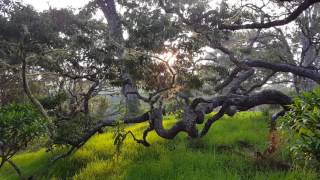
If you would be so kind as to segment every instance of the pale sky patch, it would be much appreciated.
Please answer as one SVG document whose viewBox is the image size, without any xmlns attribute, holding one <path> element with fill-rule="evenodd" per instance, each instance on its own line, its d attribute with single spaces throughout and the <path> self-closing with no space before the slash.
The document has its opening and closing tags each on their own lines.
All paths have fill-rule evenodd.
<svg viewBox="0 0 320 180">
<path fill-rule="evenodd" d="M 53 8 L 68 8 L 68 7 L 77 9 L 82 7 L 89 2 L 91 1 L 89 0 L 21 0 L 23 3 L 32 5 L 36 10 L 41 11 L 49 9 L 50 5 Z M 222 1 L 220 0 L 213 0 L 208 4 L 212 7 L 217 7 L 217 3 L 218 4 Z M 235 0 L 230 0 L 227 2 L 235 2 Z"/>
<path fill-rule="evenodd" d="M 68 7 L 77 9 L 82 7 L 90 1 L 88 0 L 22 0 L 23 3 L 32 5 L 36 10 L 41 11 L 49 9 L 50 5 L 53 8 L 68 8 Z"/>
<path fill-rule="evenodd" d="M 47 10 L 51 7 L 52 8 L 62 9 L 60 8 L 71 8 L 77 10 L 78 10 L 83 7 L 91 1 L 89 0 L 20 0 L 25 4 L 33 5 L 32 6 L 36 9 L 34 10 L 41 11 Z M 105 21 L 106 21 L 104 17 L 103 13 L 99 8 L 98 10 L 94 16 L 95 19 L 101 19 Z"/>
</svg>

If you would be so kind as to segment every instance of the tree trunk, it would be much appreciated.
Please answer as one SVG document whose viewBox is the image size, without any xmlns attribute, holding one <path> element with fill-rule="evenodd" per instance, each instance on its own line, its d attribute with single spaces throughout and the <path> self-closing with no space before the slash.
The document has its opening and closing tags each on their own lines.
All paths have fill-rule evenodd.
<svg viewBox="0 0 320 180">
<path fill-rule="evenodd" d="M 98 4 L 102 10 L 106 19 L 107 19 L 110 34 L 110 38 L 113 42 L 117 48 L 116 53 L 116 57 L 121 60 L 123 59 L 125 47 L 124 49 L 124 45 L 123 32 L 121 21 L 119 16 L 116 10 L 116 5 L 114 0 L 97 0 Z M 139 112 L 139 103 L 137 95 L 131 92 L 136 92 L 137 90 L 134 84 L 134 82 L 126 66 L 125 67 L 125 62 L 121 61 L 121 77 L 123 82 L 122 89 L 122 93 L 124 96 L 126 101 L 127 111 L 128 109 L 127 113 L 130 117 L 131 116 Z"/>
<path fill-rule="evenodd" d="M 318 24 L 318 20 L 320 13 L 320 9 L 319 11 L 320 5 L 315 3 L 314 7 L 307 10 L 303 13 L 303 18 L 300 22 L 301 30 L 302 30 L 300 42 L 301 42 L 302 46 L 301 60 L 300 65 L 303 67 L 310 67 L 320 59 L 317 58 L 318 54 L 317 51 L 313 43 L 312 42 L 312 38 L 314 37 L 318 30 L 317 31 Z M 299 77 L 296 85 L 299 90 L 304 91 L 309 91 L 313 89 L 317 84 L 317 83 L 310 79 L 302 77 Z"/>
</svg>

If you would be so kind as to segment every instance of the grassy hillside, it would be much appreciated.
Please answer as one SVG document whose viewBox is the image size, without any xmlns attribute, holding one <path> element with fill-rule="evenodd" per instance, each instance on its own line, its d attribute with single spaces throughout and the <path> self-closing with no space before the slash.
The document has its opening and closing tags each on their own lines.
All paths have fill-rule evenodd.
<svg viewBox="0 0 320 180">
<path fill-rule="evenodd" d="M 153 132 L 147 137 L 152 146 L 147 148 L 135 143 L 130 137 L 125 141 L 121 155 L 117 158 L 114 157 L 115 149 L 112 138 L 112 130 L 103 134 L 96 135 L 83 147 L 67 159 L 61 160 L 51 167 L 48 167 L 48 162 L 53 155 L 42 150 L 36 152 L 24 153 L 17 156 L 14 160 L 22 170 L 23 174 L 26 176 L 34 175 L 34 179 L 65 179 L 86 180 L 99 179 L 103 180 L 108 179 L 194 179 L 216 179 L 220 180 L 227 179 L 296 179 L 318 179 L 316 173 L 309 170 L 300 169 L 294 170 L 281 170 L 281 166 L 278 166 L 276 162 L 283 161 L 287 161 L 288 158 L 285 147 L 265 159 L 260 159 L 255 156 L 257 151 L 263 151 L 267 148 L 268 130 L 268 123 L 265 117 L 260 113 L 250 113 L 241 113 L 232 118 L 226 117 L 214 124 L 209 133 L 205 138 L 198 140 L 190 140 L 183 133 L 171 141 L 166 140 L 159 137 Z M 3 169 L 0 169 L 0 179 L 18 179 L 12 168 L 6 165 Z M 146 125 L 144 123 L 126 128 L 131 130 L 136 134 L 140 136 Z M 171 117 L 167 117 L 166 124 L 168 127 L 175 120 Z"/>
</svg>

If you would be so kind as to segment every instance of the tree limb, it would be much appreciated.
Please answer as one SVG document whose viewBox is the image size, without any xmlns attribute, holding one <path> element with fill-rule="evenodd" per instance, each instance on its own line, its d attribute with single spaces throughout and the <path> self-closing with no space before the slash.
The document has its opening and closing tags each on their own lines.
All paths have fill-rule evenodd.
<svg viewBox="0 0 320 180">
<path fill-rule="evenodd" d="M 244 61 L 243 61 L 247 66 L 260 68 L 269 69 L 278 72 L 290 72 L 290 73 L 304 77 L 306 77 L 315 81 L 319 84 L 320 82 L 320 73 L 316 70 L 304 67 L 301 67 L 285 63 L 273 63 L 260 60 L 254 60 L 248 59 Z"/>
<path fill-rule="evenodd" d="M 234 25 L 221 24 L 219 27 L 219 29 L 224 30 L 231 30 L 250 29 L 257 29 L 268 28 L 277 26 L 281 26 L 289 23 L 295 20 L 303 12 L 314 4 L 320 2 L 320 0 L 304 0 L 290 15 L 285 18 L 280 20 L 276 20 L 264 23 L 259 23 L 243 24 L 239 25 L 233 24 Z"/>
</svg>

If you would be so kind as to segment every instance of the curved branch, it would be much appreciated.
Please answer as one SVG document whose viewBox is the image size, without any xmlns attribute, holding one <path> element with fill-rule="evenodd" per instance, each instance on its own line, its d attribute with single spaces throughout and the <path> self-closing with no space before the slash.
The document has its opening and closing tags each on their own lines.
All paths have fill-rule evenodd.
<svg viewBox="0 0 320 180">
<path fill-rule="evenodd" d="M 243 61 L 247 66 L 261 68 L 269 69 L 278 72 L 290 72 L 290 73 L 304 77 L 306 77 L 315 81 L 319 84 L 320 84 L 320 73 L 316 70 L 304 67 L 301 67 L 289 64 L 283 63 L 273 63 L 267 62 L 260 60 L 253 60 L 247 59 L 249 60 Z"/>
<path fill-rule="evenodd" d="M 131 135 L 134 140 L 135 141 L 140 144 L 145 145 L 143 146 L 149 147 L 150 145 L 146 140 L 146 138 L 145 140 L 146 136 L 145 134 L 143 138 L 145 139 L 140 140 L 142 139 L 137 139 L 133 133 L 132 131 L 128 131 L 125 135 L 125 136 L 129 134 Z M 147 131 L 144 132 L 149 132 L 149 130 L 148 128 Z"/>
<path fill-rule="evenodd" d="M 238 68 L 246 70 L 247 69 L 249 68 L 242 62 L 237 59 L 234 52 L 229 49 L 221 44 L 221 43 L 213 41 L 211 39 L 207 34 L 206 37 L 209 41 L 210 43 L 210 47 L 214 49 L 218 49 L 219 50 L 228 56 L 231 62 L 235 64 Z"/>
<path fill-rule="evenodd" d="M 72 146 L 66 153 L 62 154 L 59 155 L 53 158 L 50 163 L 51 165 L 55 163 L 55 162 L 68 156 L 72 154 L 77 148 L 76 146 Z"/>
<path fill-rule="evenodd" d="M 284 112 L 288 110 L 287 104 L 288 105 L 292 103 L 292 99 L 288 96 L 279 91 L 275 90 L 265 90 L 258 93 L 253 94 L 249 95 L 235 95 L 219 96 L 214 98 L 210 100 L 205 100 L 201 98 L 197 98 L 185 109 L 181 120 L 179 121 L 170 128 L 166 130 L 163 126 L 163 122 L 162 112 L 161 108 L 157 109 L 153 109 L 150 113 L 150 118 L 154 125 L 154 129 L 159 136 L 168 139 L 173 139 L 178 133 L 183 132 L 187 133 L 190 137 L 194 138 L 199 137 L 198 131 L 195 124 L 201 124 L 204 120 L 204 115 L 212 112 L 216 108 L 221 106 L 219 112 L 209 119 L 206 123 L 200 134 L 200 137 L 206 135 L 210 128 L 212 124 L 221 118 L 224 114 L 233 115 L 239 111 L 245 111 L 249 109 L 260 105 L 267 104 L 277 104 L 281 105 L 285 110 L 277 116 L 283 115 Z"/>
<path fill-rule="evenodd" d="M 115 126 L 117 121 L 116 119 L 106 119 L 97 123 L 94 127 L 90 129 L 80 138 L 75 141 L 69 140 L 65 142 L 72 146 L 71 147 L 66 153 L 58 155 L 51 160 L 51 164 L 55 163 L 57 161 L 70 155 L 75 151 L 85 144 L 91 137 L 97 133 L 104 127 L 111 126 Z M 125 118 L 123 122 L 123 123 L 127 124 L 140 123 L 145 122 L 149 120 L 149 112 L 147 112 L 140 116 L 139 116 L 132 118 Z M 128 134 L 130 133 L 133 137 L 135 141 L 145 146 L 149 146 L 150 144 L 146 141 L 146 137 L 148 132 L 144 132 L 143 139 L 143 140 L 136 139 L 132 132 L 129 131 Z M 150 131 L 153 130 L 148 128 L 146 131 Z"/>
<path fill-rule="evenodd" d="M 47 113 L 42 105 L 32 94 L 26 77 L 26 67 L 27 65 L 26 61 L 24 57 L 21 58 L 22 64 L 22 69 L 21 74 L 22 78 L 23 88 L 27 96 L 34 106 L 37 107 L 37 108 L 43 116 L 45 118 L 48 120 L 50 119 Z"/>
<path fill-rule="evenodd" d="M 320 2 L 320 0 L 306 0 L 300 4 L 290 15 L 283 19 L 279 20 L 272 21 L 265 23 L 256 23 L 237 25 L 228 25 L 224 24 L 220 25 L 219 29 L 233 30 L 248 29 L 257 29 L 268 28 L 272 27 L 281 26 L 289 23 L 295 20 L 301 14 L 307 9 L 313 5 L 313 4 L 318 3 Z"/>
<path fill-rule="evenodd" d="M 75 142 L 70 142 L 71 145 L 76 146 L 81 146 L 85 143 L 86 143 L 88 139 L 89 139 L 98 132 L 104 127 L 111 126 L 115 126 L 115 125 L 117 121 L 116 119 L 106 119 L 97 123 L 94 127 L 90 129 L 80 138 Z M 125 118 L 123 121 L 123 123 L 127 124 L 140 123 L 145 122 L 149 120 L 149 113 L 147 112 L 140 116 L 135 117 L 131 118 Z"/>
<path fill-rule="evenodd" d="M 292 104 L 292 99 L 288 96 L 279 91 L 273 90 L 265 90 L 251 95 L 236 95 L 224 96 L 216 97 L 210 101 L 211 100 L 203 100 L 200 104 L 199 102 L 197 110 L 200 114 L 202 112 L 208 113 L 212 112 L 213 109 L 217 107 L 222 106 L 218 113 L 216 114 L 207 121 L 200 135 L 201 137 L 207 134 L 212 124 L 223 116 L 224 114 L 233 115 L 238 111 L 245 111 L 256 106 L 267 104 L 280 104 L 285 109 L 276 115 L 278 117 L 283 115 L 288 109 L 287 105 Z M 199 107 L 202 105 L 201 110 Z M 202 107 L 206 107 L 206 111 L 205 108 Z"/>
<path fill-rule="evenodd" d="M 219 119 L 223 117 L 226 111 L 227 106 L 226 105 L 222 107 L 221 108 L 217 114 L 216 114 L 208 120 L 205 124 L 204 128 L 202 130 L 200 135 L 201 137 L 206 135 L 208 132 L 212 124 Z"/>
<path fill-rule="evenodd" d="M 186 132 L 184 124 L 182 121 L 177 122 L 174 126 L 169 129 L 168 130 L 163 127 L 163 119 L 162 114 L 162 110 L 161 108 L 159 109 L 155 109 L 151 112 L 150 117 L 152 119 L 154 126 L 154 128 L 156 132 L 159 136 L 164 138 L 167 139 L 173 139 L 179 132 L 184 131 Z"/>
<path fill-rule="evenodd" d="M 272 115 L 272 121 L 276 121 L 278 118 L 285 115 L 286 110 L 281 110 L 283 111 L 280 111 Z"/>
<path fill-rule="evenodd" d="M 21 171 L 15 163 L 9 159 L 7 161 L 15 170 L 21 179 L 22 179 L 22 175 Z"/>
<path fill-rule="evenodd" d="M 99 122 L 92 128 L 87 131 L 81 138 L 77 139 L 77 141 L 68 140 L 65 142 L 72 146 L 71 147 L 67 152 L 59 155 L 55 157 L 51 160 L 51 164 L 55 163 L 55 162 L 68 156 L 81 147 L 94 135 L 100 131 L 103 127 L 111 126 L 115 126 L 117 121 L 116 119 L 107 119 Z M 132 118 L 124 118 L 123 123 L 127 124 L 140 123 L 145 122 L 149 120 L 149 112 L 148 112 L 144 114 L 143 115 Z M 138 143 L 142 144 L 147 147 L 151 145 L 146 141 L 146 137 L 149 131 L 151 131 L 150 127 L 144 132 L 143 136 L 143 140 L 137 139 L 131 131 L 128 131 L 127 134 L 131 134 L 134 140 Z"/>
</svg>

